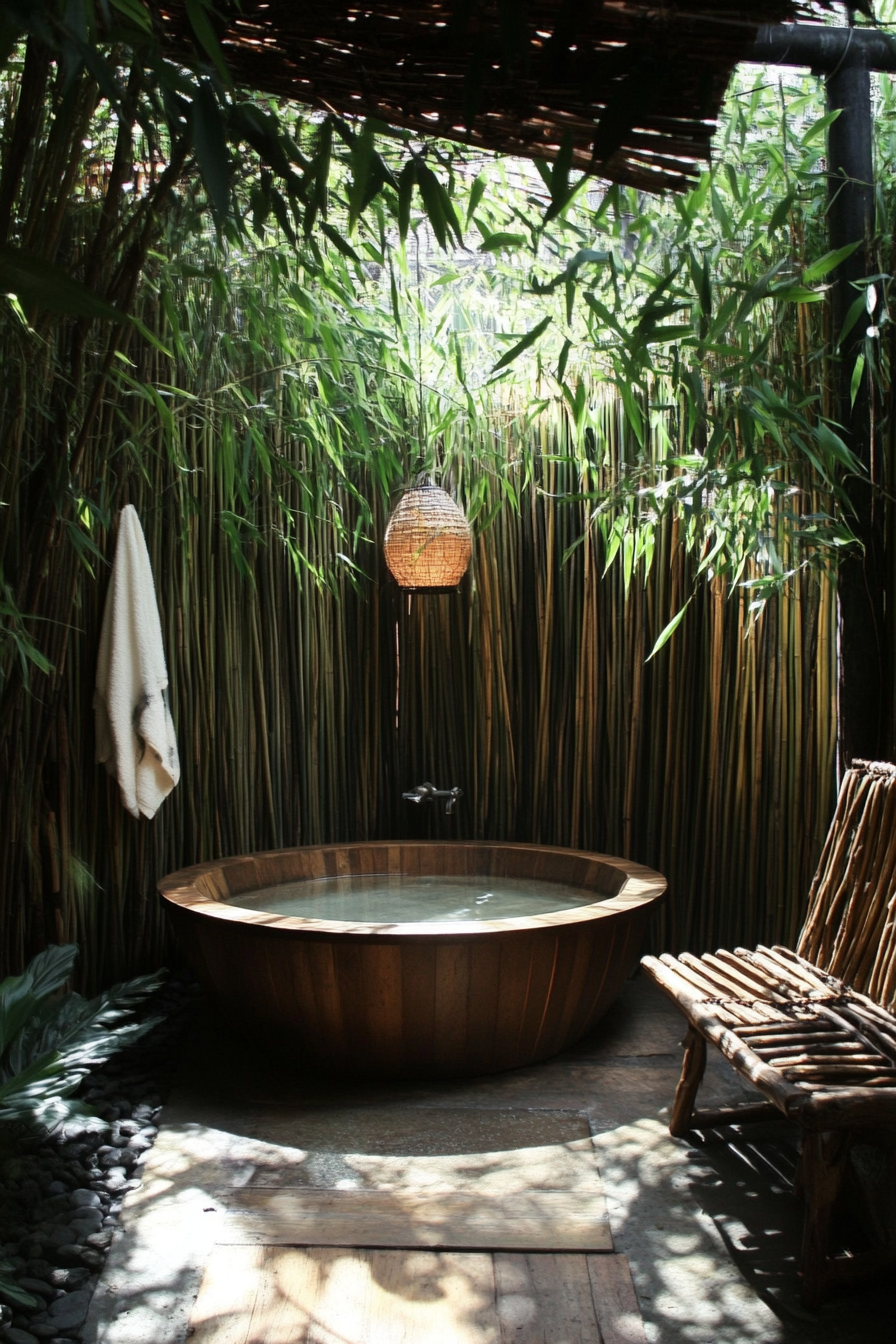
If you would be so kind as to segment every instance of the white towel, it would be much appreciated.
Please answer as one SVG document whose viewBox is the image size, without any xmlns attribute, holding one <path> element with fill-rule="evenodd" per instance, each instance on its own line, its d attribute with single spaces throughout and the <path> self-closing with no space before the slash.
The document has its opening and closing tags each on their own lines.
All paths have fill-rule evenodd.
<svg viewBox="0 0 896 1344">
<path fill-rule="evenodd" d="M 167 795 L 179 780 L 180 770 L 174 727 L 168 703 L 168 680 L 158 608 L 148 552 L 136 509 L 129 505 L 121 511 L 114 564 L 103 617 L 94 700 L 96 719 L 96 757 L 119 782 L 124 806 L 134 816 L 152 818 Z"/>
</svg>

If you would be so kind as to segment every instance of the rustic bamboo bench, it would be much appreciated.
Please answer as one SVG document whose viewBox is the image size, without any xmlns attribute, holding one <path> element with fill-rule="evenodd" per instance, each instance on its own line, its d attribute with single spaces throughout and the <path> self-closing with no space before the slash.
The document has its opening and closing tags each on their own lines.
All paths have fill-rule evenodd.
<svg viewBox="0 0 896 1344">
<path fill-rule="evenodd" d="M 780 946 L 643 959 L 644 970 L 676 1003 L 688 1021 L 682 1072 L 672 1109 L 669 1131 L 679 1137 L 692 1130 L 785 1116 L 802 1130 L 797 1182 L 806 1202 L 801 1260 L 803 1304 L 814 1307 L 828 1287 L 880 1271 L 896 1261 L 891 1184 L 889 1208 L 882 1217 L 876 1206 L 868 1208 L 876 1244 L 873 1249 L 849 1256 L 832 1254 L 829 1235 L 834 1207 L 842 1188 L 853 1144 L 870 1143 L 891 1149 L 887 1166 L 893 1172 L 896 1141 L 896 840 L 896 767 L 882 763 L 855 762 L 843 779 L 836 811 L 810 892 L 808 912 L 796 953 Z M 715 1110 L 695 1110 L 695 1100 L 706 1065 L 706 1042 L 712 1043 L 767 1100 Z"/>
</svg>

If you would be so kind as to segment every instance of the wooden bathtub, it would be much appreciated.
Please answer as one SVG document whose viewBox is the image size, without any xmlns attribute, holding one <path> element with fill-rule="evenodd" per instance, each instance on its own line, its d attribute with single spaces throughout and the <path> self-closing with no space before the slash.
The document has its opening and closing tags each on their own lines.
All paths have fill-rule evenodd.
<svg viewBox="0 0 896 1344">
<path fill-rule="evenodd" d="M 665 878 L 645 866 L 605 855 L 524 844 L 385 842 L 296 848 L 221 860 L 181 870 L 158 883 L 182 950 L 217 1010 L 237 1027 L 256 1035 L 259 1045 L 326 1072 L 374 1078 L 435 1078 L 490 1073 L 534 1063 L 567 1047 L 594 1026 L 619 993 L 636 960 L 651 907 L 665 892 Z M 593 891 L 594 903 L 536 916 L 476 922 L 365 924 L 274 915 L 227 904 L 225 899 L 285 882 L 359 874 L 536 878 Z"/>
</svg>

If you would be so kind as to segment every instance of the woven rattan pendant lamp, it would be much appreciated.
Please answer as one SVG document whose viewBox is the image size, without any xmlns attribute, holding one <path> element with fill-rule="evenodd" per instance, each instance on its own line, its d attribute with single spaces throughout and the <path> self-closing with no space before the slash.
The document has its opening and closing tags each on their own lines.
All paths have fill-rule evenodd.
<svg viewBox="0 0 896 1344">
<path fill-rule="evenodd" d="M 471 529 L 463 513 L 444 489 L 427 482 L 417 484 L 403 495 L 388 522 L 384 543 L 385 558 L 390 572 L 402 588 L 422 593 L 447 593 L 455 590 L 467 568 L 471 555 Z"/>
</svg>

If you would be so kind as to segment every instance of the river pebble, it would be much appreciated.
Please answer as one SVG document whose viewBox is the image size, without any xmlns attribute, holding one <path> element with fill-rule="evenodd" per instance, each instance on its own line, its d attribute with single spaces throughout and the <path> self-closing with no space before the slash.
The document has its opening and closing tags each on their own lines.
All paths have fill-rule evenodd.
<svg viewBox="0 0 896 1344">
<path fill-rule="evenodd" d="M 29 1331 L 11 1326 L 7 1326 L 3 1328 L 2 1335 L 3 1339 L 9 1344 L 38 1344 L 37 1337 Z"/>
<path fill-rule="evenodd" d="M 199 989 L 188 976 L 172 976 L 142 1011 L 162 1019 L 149 1035 L 87 1076 L 77 1096 L 107 1123 L 103 1126 L 79 1118 L 51 1136 L 23 1132 L 0 1161 L 0 1248 L 19 1286 L 33 1296 L 36 1305 L 27 1308 L 0 1298 L 0 1344 L 78 1344 L 97 1280 L 114 1233 L 124 1194 L 140 1185 L 142 1163 L 158 1132 L 158 1113 L 173 1081 L 179 1041 L 192 1020 Z"/>
</svg>

